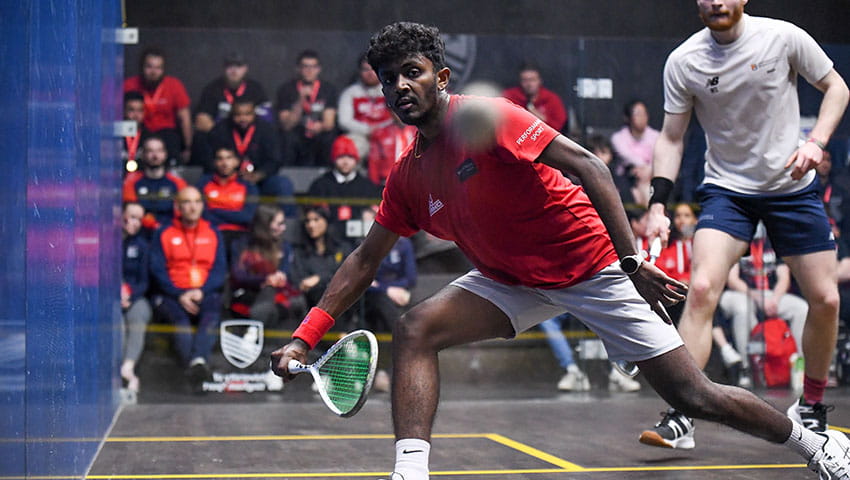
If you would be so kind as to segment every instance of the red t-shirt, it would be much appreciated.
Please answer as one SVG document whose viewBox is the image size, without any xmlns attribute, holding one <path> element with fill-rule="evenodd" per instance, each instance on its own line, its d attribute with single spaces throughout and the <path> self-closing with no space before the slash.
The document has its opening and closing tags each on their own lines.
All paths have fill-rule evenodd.
<svg viewBox="0 0 850 480">
<path fill-rule="evenodd" d="M 690 283 L 691 263 L 692 239 L 679 240 L 672 241 L 663 249 L 656 261 L 656 265 L 669 276 L 685 283 Z"/>
<path fill-rule="evenodd" d="M 447 124 L 460 103 L 472 98 L 493 103 L 500 113 L 502 120 L 497 128 L 497 145 L 487 152 L 471 155 L 451 139 L 449 131 L 439 134 L 419 159 L 415 155 L 415 140 L 405 151 L 390 173 L 376 220 L 382 226 L 402 236 L 409 236 L 421 229 L 443 239 L 454 241 L 483 274 L 501 283 L 551 289 L 567 287 L 588 278 L 617 259 L 612 243 L 596 211 L 581 187 L 574 185 L 557 170 L 534 161 L 559 133 L 528 112 L 503 99 L 452 96 L 447 115 Z"/>
<path fill-rule="evenodd" d="M 171 76 L 165 76 L 155 90 L 151 91 L 145 89 L 144 84 L 140 76 L 137 75 L 124 80 L 124 92 L 137 91 L 145 96 L 144 125 L 150 132 L 156 132 L 165 129 L 177 129 L 177 111 L 190 106 L 190 100 L 185 88 L 180 80 Z"/>
<path fill-rule="evenodd" d="M 560 97 L 555 93 L 541 86 L 537 97 L 533 103 L 534 107 L 543 115 L 545 121 L 556 130 L 561 131 L 566 123 L 568 117 L 566 109 Z M 503 96 L 521 107 L 525 108 L 528 103 L 528 98 L 520 87 L 513 87 L 503 91 Z"/>
</svg>

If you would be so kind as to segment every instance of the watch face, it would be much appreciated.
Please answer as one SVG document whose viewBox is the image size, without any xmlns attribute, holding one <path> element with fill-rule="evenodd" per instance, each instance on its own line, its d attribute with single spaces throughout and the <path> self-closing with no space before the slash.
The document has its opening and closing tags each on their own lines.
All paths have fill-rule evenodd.
<svg viewBox="0 0 850 480">
<path fill-rule="evenodd" d="M 621 268 L 624 272 L 628 274 L 632 274 L 636 272 L 639 266 L 637 261 L 634 257 L 626 257 L 620 260 L 620 264 Z"/>
</svg>

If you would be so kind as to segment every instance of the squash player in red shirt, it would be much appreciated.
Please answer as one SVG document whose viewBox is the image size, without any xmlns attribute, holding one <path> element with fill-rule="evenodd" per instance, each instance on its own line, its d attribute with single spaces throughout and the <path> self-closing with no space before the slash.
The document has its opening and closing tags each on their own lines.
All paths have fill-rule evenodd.
<svg viewBox="0 0 850 480">
<path fill-rule="evenodd" d="M 418 135 L 391 170 L 375 224 L 361 245 L 344 261 L 316 306 L 293 334 L 293 341 L 271 354 L 274 372 L 290 380 L 287 364 L 293 358 L 305 363 L 308 354 L 334 322 L 369 286 L 381 261 L 400 236 L 408 236 L 421 229 L 457 244 L 477 267 L 406 313 L 394 326 L 392 412 L 396 441 L 396 461 L 391 480 L 427 480 L 431 431 L 439 396 L 438 352 L 448 347 L 496 337 L 509 338 L 541 321 L 566 311 L 583 320 L 603 341 L 611 359 L 635 361 L 652 387 L 668 402 L 692 416 L 719 422 L 776 443 L 784 443 L 815 464 L 825 463 L 832 473 L 850 470 L 843 446 L 831 437 L 816 451 L 809 446 L 823 437 L 804 429 L 745 389 L 717 385 L 703 375 L 683 345 L 662 305 L 681 301 L 687 288 L 638 256 L 626 216 L 606 164 L 529 113 L 505 100 L 449 95 L 446 90 L 451 72 L 446 66 L 443 43 L 436 28 L 402 21 L 385 27 L 371 38 L 368 60 L 380 77 L 386 102 L 404 123 L 418 127 Z M 583 188 L 572 184 L 560 171 L 579 177 Z"/>
</svg>

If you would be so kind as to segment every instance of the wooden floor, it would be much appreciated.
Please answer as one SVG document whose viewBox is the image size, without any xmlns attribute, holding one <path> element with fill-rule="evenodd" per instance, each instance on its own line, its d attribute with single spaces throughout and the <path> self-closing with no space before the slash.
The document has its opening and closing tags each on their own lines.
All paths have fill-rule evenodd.
<svg viewBox="0 0 850 480">
<path fill-rule="evenodd" d="M 470 382 L 467 377 L 447 375 L 434 431 L 431 465 L 432 478 L 513 480 L 706 479 L 817 479 L 792 451 L 707 422 L 696 422 L 697 449 L 688 451 L 654 448 L 637 443 L 640 430 L 653 426 L 665 406 L 648 388 L 638 393 L 610 393 L 596 382 L 589 393 L 559 394 L 554 386 L 557 378 L 503 379 Z M 139 404 L 124 406 L 87 479 L 276 479 L 385 478 L 394 461 L 389 399 L 386 393 L 374 393 L 361 411 L 354 418 L 342 419 L 331 414 L 310 390 L 308 378 L 299 378 L 282 392 L 193 394 L 179 390 L 142 396 Z M 827 390 L 827 402 L 836 406 L 829 419 L 833 427 L 843 431 L 850 426 L 850 390 L 845 387 Z M 790 390 L 760 390 L 756 392 L 782 411 L 794 400 Z M 175 388 L 167 384 L 147 388 Z"/>
</svg>

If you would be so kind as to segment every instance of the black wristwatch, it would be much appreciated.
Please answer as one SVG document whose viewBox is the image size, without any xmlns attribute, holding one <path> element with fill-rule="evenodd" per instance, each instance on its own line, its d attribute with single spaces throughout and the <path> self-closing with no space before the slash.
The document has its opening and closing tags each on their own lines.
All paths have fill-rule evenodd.
<svg viewBox="0 0 850 480">
<path fill-rule="evenodd" d="M 636 273 L 640 267 L 644 260 L 642 256 L 638 254 L 627 256 L 620 259 L 620 267 L 625 274 L 631 275 Z"/>
</svg>

